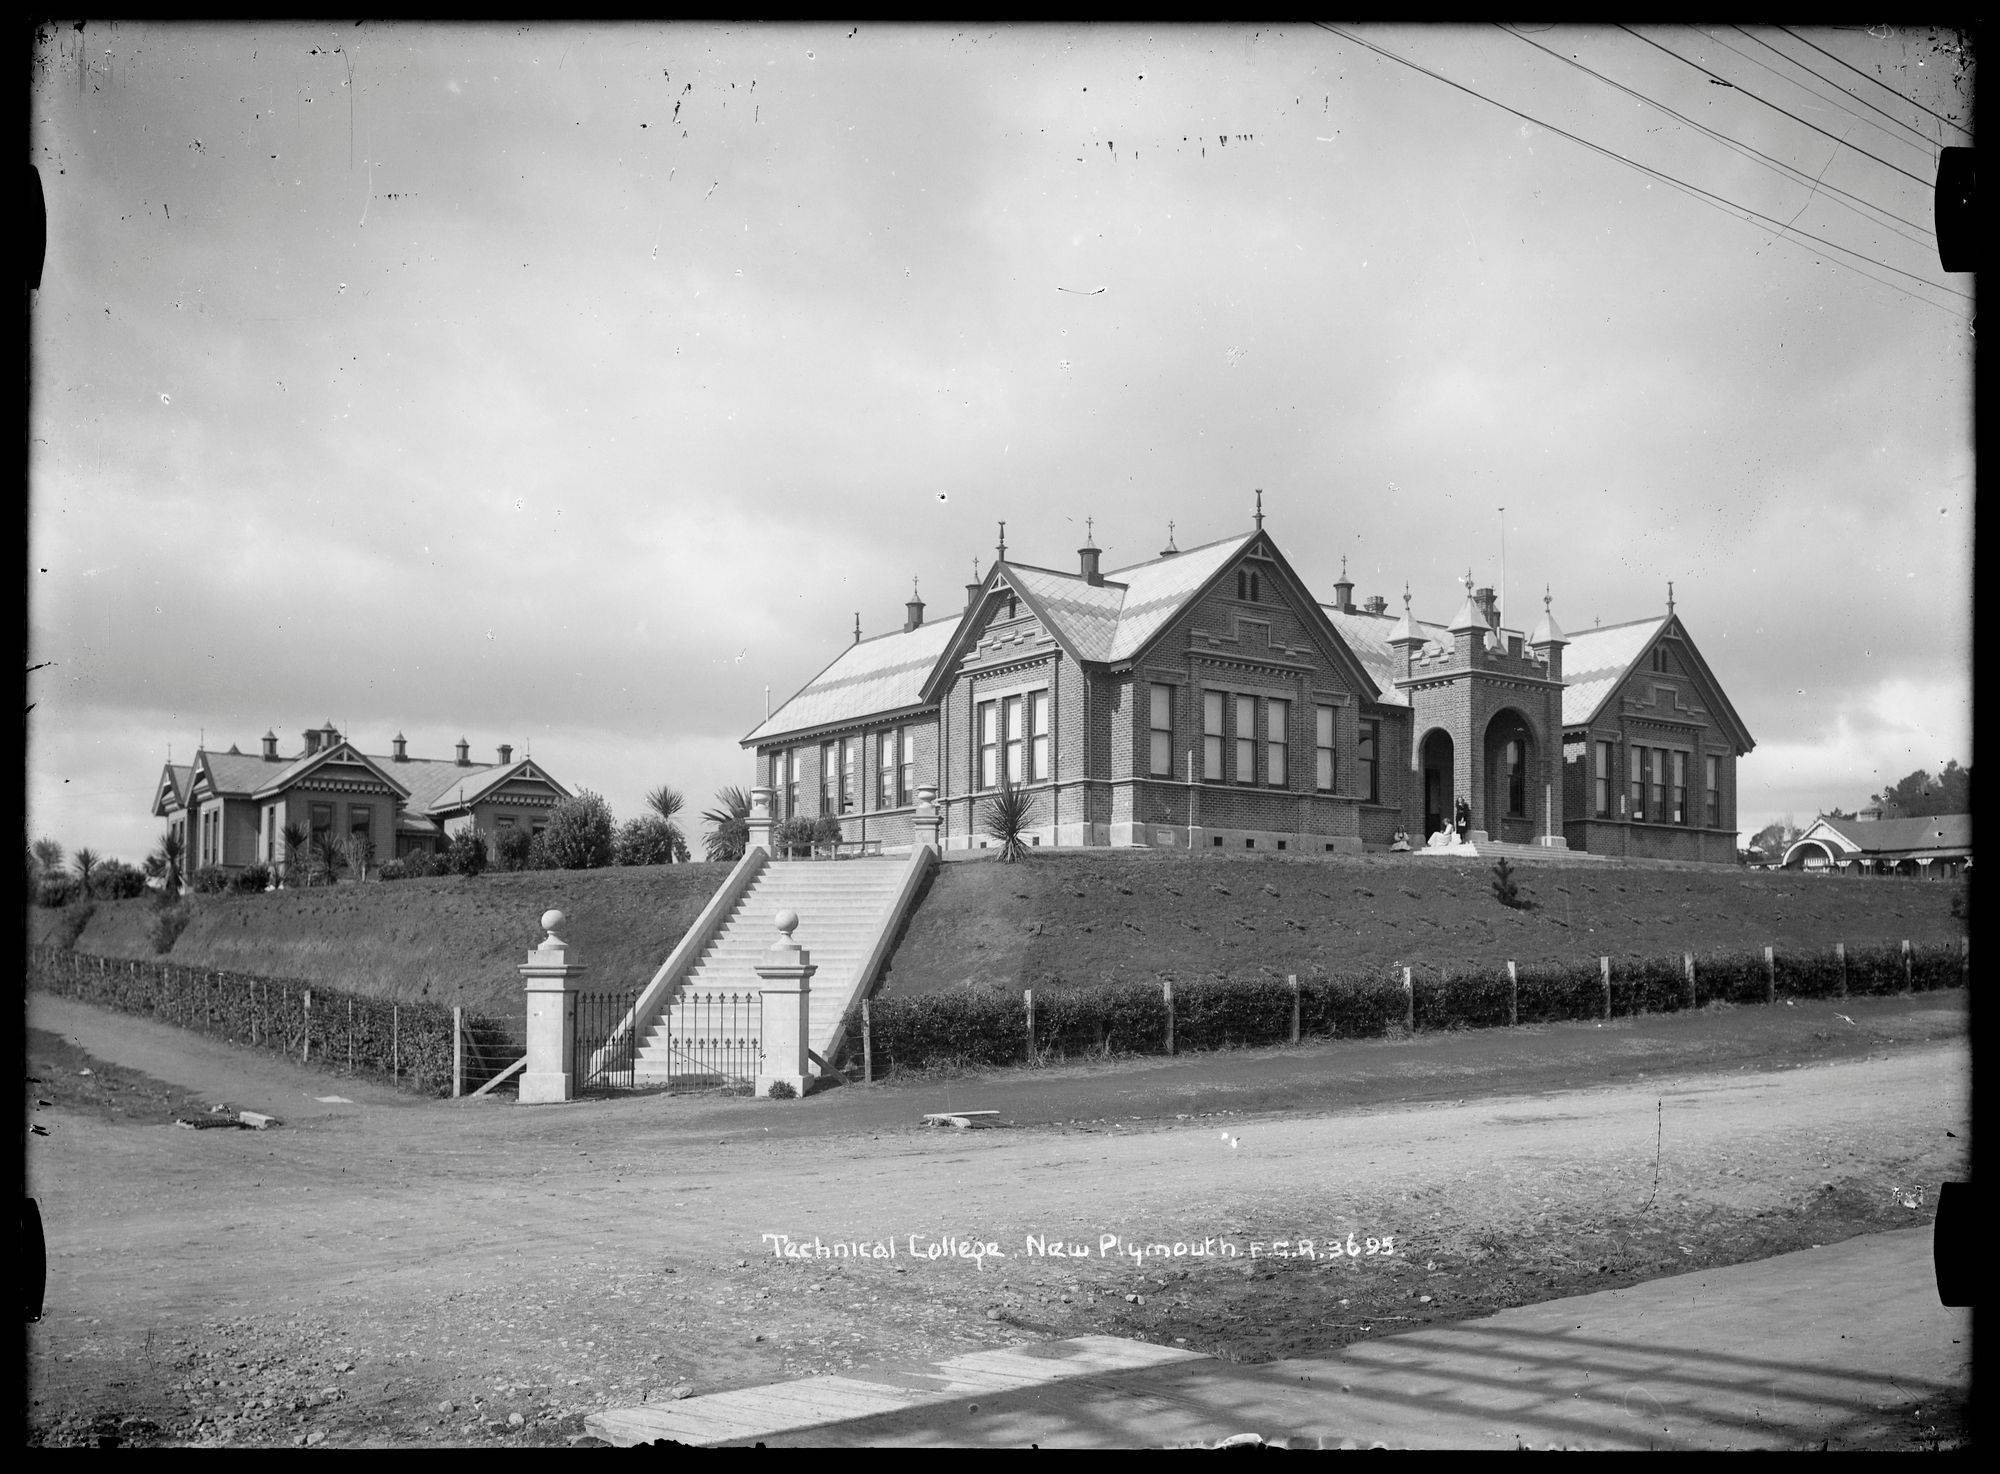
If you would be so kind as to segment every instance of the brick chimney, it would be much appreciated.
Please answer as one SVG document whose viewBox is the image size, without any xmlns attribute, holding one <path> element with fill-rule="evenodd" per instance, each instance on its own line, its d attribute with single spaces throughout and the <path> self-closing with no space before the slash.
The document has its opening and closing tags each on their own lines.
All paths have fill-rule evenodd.
<svg viewBox="0 0 2000 1474">
<path fill-rule="evenodd" d="M 310 728 L 303 731 L 302 736 L 304 744 L 304 754 L 309 756 L 317 753 L 320 748 L 322 734 L 320 729 Z"/>
<path fill-rule="evenodd" d="M 1472 599 L 1490 628 L 1498 628 L 1500 615 L 1496 605 L 1496 591 L 1490 587 L 1482 587 L 1477 590 Z"/>
<path fill-rule="evenodd" d="M 456 745 L 456 763 L 460 766 L 471 766 L 469 755 L 469 742 L 462 736 Z"/>
<path fill-rule="evenodd" d="M 1364 608 L 1369 614 L 1380 615 L 1385 613 L 1387 606 L 1385 596 L 1371 596 L 1365 601 Z"/>
<path fill-rule="evenodd" d="M 405 736 L 400 732 L 394 737 L 392 745 L 394 762 L 404 762 L 408 761 Z"/>
<path fill-rule="evenodd" d="M 269 762 L 281 761 L 277 749 L 277 740 L 273 731 L 267 730 L 262 739 L 262 759 Z"/>
<path fill-rule="evenodd" d="M 497 749 L 499 765 L 504 766 L 511 764 L 512 758 L 512 747 L 508 744 L 500 744 Z"/>
</svg>

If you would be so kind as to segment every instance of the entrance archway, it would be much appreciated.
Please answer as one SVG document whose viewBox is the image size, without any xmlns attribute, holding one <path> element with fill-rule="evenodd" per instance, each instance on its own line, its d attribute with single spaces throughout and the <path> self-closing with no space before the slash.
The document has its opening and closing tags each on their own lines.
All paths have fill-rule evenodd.
<svg viewBox="0 0 2000 1474">
<path fill-rule="evenodd" d="M 1533 842 L 1542 796 L 1536 778 L 1540 756 L 1534 730 L 1520 713 L 1510 708 L 1493 715 L 1484 735 L 1485 826 L 1493 838 L 1516 842 Z"/>
<path fill-rule="evenodd" d="M 1419 751 L 1419 759 L 1425 840 L 1448 825 L 1454 810 L 1454 750 L 1451 736 L 1442 729 L 1434 729 L 1424 738 Z"/>
</svg>

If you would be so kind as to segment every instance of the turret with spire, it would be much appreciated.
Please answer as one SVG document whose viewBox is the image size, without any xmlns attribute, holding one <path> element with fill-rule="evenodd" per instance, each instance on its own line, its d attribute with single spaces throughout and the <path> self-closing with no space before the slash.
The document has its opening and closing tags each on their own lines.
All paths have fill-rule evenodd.
<svg viewBox="0 0 2000 1474">
<path fill-rule="evenodd" d="M 1567 640 L 1551 611 L 1552 598 L 1549 588 L 1545 585 L 1544 612 L 1530 636 L 1528 647 L 1534 658 L 1547 666 L 1547 674 L 1550 680 L 1562 680 L 1561 651 Z"/>
<path fill-rule="evenodd" d="M 1094 519 L 1086 518 L 1086 541 L 1084 546 L 1078 550 L 1082 575 L 1087 583 L 1093 586 L 1102 586 L 1103 580 L 1099 567 L 1100 551 L 1094 544 L 1093 526 Z"/>
</svg>

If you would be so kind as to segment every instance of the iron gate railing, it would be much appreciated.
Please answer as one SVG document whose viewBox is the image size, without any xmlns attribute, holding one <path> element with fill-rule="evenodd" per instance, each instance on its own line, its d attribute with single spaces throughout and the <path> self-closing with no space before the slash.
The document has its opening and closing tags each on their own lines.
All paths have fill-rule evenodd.
<svg viewBox="0 0 2000 1474">
<path fill-rule="evenodd" d="M 762 1062 L 761 1025 L 762 1001 L 760 992 L 746 990 L 733 992 L 708 991 L 683 994 L 672 1001 L 648 1052 L 646 1082 L 663 1084 L 670 1090 L 695 1090 L 722 1087 L 754 1087 Z"/>
<path fill-rule="evenodd" d="M 630 1017 L 639 997 L 637 993 L 577 993 L 574 998 L 575 1016 L 572 1070 L 577 1093 L 635 1089 L 635 1048 Z"/>
</svg>

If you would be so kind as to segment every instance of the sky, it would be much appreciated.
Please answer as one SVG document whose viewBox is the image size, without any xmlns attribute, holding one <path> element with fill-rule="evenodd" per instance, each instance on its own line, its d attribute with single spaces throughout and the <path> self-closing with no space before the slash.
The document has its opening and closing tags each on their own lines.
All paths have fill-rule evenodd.
<svg viewBox="0 0 2000 1474">
<path fill-rule="evenodd" d="M 1089 524 L 1109 569 L 1248 530 L 1260 488 L 1269 534 L 1325 601 L 1344 561 L 1357 590 L 1447 620 L 1469 569 L 1518 625 L 1551 608 L 1570 630 L 1676 609 L 1757 742 L 1738 768 L 1741 831 L 1859 803 L 1912 770 L 1971 760 L 1972 277 L 1940 270 L 1931 204 L 1940 145 L 1966 146 L 1974 72 L 1959 35 L 1933 28 L 1108 26 L 102 24 L 44 26 L 33 59 L 30 145 L 49 210 L 46 270 L 30 304 L 27 832 L 137 862 L 159 839 L 150 805 L 163 762 L 331 722 L 369 752 L 447 758 L 462 735 L 486 761 L 505 742 L 629 818 L 665 782 L 697 813 L 753 771 L 739 740 L 852 639 L 900 627 L 914 583 L 933 618 L 958 609 L 1004 518 L 1011 559 L 1070 570 Z"/>
</svg>

